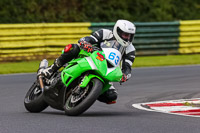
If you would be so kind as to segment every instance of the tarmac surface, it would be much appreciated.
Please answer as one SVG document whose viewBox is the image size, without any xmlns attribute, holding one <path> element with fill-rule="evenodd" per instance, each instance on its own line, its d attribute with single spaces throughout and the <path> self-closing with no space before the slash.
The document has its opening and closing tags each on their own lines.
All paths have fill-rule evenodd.
<svg viewBox="0 0 200 133">
<path fill-rule="evenodd" d="M 195 65 L 193 66 L 161 67 L 145 68 L 133 68 L 132 73 L 133 77 L 127 82 L 120 86 L 118 82 L 114 84 L 119 94 L 117 104 L 109 105 L 96 101 L 93 106 L 80 116 L 74 117 L 66 116 L 63 111 L 56 110 L 49 107 L 41 113 L 28 113 L 24 107 L 23 102 L 26 93 L 36 78 L 36 73 L 26 74 L 22 74 L 0 75 L 0 133 L 59 133 L 63 132 L 70 133 L 144 133 L 200 133 L 200 118 L 174 115 L 155 112 L 151 112 L 134 108 L 131 104 L 137 103 L 152 102 L 156 101 L 181 99 L 200 98 L 200 65 Z"/>
</svg>

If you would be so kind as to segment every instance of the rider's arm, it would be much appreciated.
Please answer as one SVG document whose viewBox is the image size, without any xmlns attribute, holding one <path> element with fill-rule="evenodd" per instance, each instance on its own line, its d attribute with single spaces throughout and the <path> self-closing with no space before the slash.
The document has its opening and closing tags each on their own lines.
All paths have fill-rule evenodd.
<svg viewBox="0 0 200 133">
<path fill-rule="evenodd" d="M 82 42 L 80 41 L 85 41 L 91 44 L 98 44 L 98 47 L 100 47 L 100 42 L 104 42 L 102 41 L 110 39 L 113 37 L 112 32 L 112 31 L 105 29 L 101 29 L 93 33 L 89 36 L 84 37 L 79 40 L 78 43 Z"/>
<path fill-rule="evenodd" d="M 128 80 L 131 76 L 131 68 L 135 58 L 135 49 L 133 45 L 132 44 L 130 45 L 126 48 L 125 54 L 123 56 L 122 67 L 122 71 L 127 77 Z"/>
</svg>

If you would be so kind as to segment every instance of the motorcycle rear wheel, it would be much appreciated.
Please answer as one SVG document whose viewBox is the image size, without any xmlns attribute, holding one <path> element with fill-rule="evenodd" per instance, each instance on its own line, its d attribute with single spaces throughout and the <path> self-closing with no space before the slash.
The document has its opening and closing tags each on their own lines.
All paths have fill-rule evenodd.
<svg viewBox="0 0 200 133">
<path fill-rule="evenodd" d="M 42 111 L 48 107 L 48 104 L 44 101 L 43 97 L 43 93 L 40 88 L 39 85 L 38 80 L 37 82 L 36 80 L 30 88 L 25 97 L 24 101 L 24 105 L 27 111 L 34 113 L 38 113 Z"/>
<path fill-rule="evenodd" d="M 103 83 L 98 79 L 93 77 L 86 87 L 81 89 L 83 91 L 79 94 L 81 95 L 74 94 L 73 91 L 74 87 L 72 90 L 70 93 L 71 94 L 67 94 L 66 99 L 65 105 L 64 106 L 65 114 L 71 116 L 77 116 L 81 114 L 87 110 L 97 99 L 100 94 L 103 87 Z"/>
</svg>

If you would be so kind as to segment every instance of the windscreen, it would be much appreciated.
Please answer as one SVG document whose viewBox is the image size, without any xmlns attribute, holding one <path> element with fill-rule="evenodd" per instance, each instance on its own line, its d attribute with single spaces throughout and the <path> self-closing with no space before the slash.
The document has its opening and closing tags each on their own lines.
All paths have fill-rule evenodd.
<svg viewBox="0 0 200 133">
<path fill-rule="evenodd" d="M 119 43 L 115 40 L 111 40 L 113 41 L 105 41 L 101 43 L 101 48 L 113 48 L 117 50 L 123 55 L 124 51 L 125 48 Z"/>
</svg>

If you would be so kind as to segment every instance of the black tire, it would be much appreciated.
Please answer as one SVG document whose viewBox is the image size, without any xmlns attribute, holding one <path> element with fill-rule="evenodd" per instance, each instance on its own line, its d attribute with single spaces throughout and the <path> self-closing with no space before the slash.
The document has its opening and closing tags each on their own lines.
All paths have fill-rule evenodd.
<svg viewBox="0 0 200 133">
<path fill-rule="evenodd" d="M 64 106 L 65 114 L 71 116 L 77 116 L 81 114 L 87 110 L 97 99 L 100 94 L 103 87 L 103 83 L 98 79 L 97 78 L 93 78 L 88 84 L 87 86 L 84 90 L 84 95 L 80 100 L 80 101 L 75 102 L 77 103 L 72 103 L 73 94 L 71 93 L 67 96 L 66 101 Z M 87 88 L 89 89 L 86 89 Z"/>
<path fill-rule="evenodd" d="M 39 84 L 36 80 L 33 85 L 30 88 L 25 97 L 24 101 L 24 105 L 27 111 L 34 113 L 38 113 L 42 111 L 48 107 L 48 104 L 44 101 L 43 97 L 43 93 L 40 88 L 39 85 Z"/>
</svg>

